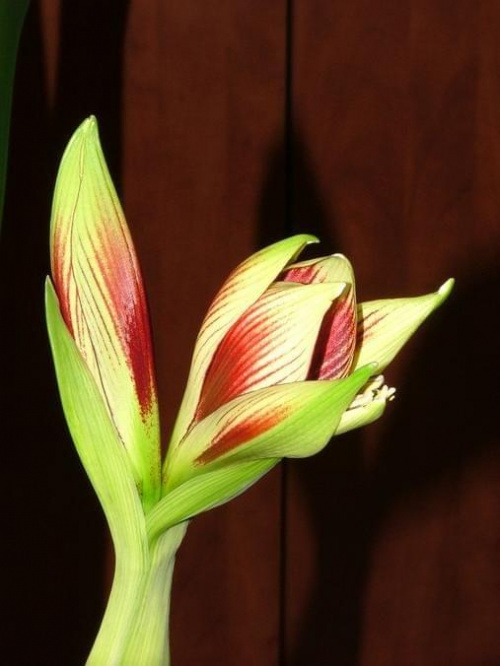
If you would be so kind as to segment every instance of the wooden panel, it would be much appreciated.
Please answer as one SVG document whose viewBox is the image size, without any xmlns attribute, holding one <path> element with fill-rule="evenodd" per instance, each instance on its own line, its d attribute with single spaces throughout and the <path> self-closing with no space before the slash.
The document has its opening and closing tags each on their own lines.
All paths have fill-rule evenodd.
<svg viewBox="0 0 500 666">
<path fill-rule="evenodd" d="M 95 634 L 104 597 L 105 526 L 65 430 L 57 399 L 44 328 L 41 295 L 48 264 L 47 239 L 51 189 L 60 152 L 72 129 L 87 113 L 96 112 L 115 181 L 123 185 L 126 209 L 144 268 L 153 317 L 165 440 L 181 396 L 195 335 L 210 299 L 230 269 L 257 246 L 284 235 L 287 199 L 298 229 L 316 232 L 324 240 L 323 251 L 343 251 L 355 261 L 361 298 L 421 293 L 453 273 L 458 281 L 455 295 L 387 374 L 400 393 L 382 424 L 337 440 L 318 458 L 287 465 L 287 511 L 280 515 L 281 472 L 274 473 L 239 500 L 195 521 L 182 549 L 176 574 L 173 607 L 173 663 L 301 666 L 305 664 L 455 666 L 498 663 L 500 465 L 495 417 L 498 372 L 488 351 L 496 347 L 491 304 L 498 302 L 500 226 L 500 87 L 500 10 L 495 0 L 389 0 L 376 6 L 368 0 L 223 1 L 111 2 L 33 3 L 21 46 L 14 114 L 9 192 L 0 249 L 0 300 L 10 325 L 2 327 L 2 414 L 8 414 L 6 495 L 17 510 L 5 516 L 5 603 L 10 613 L 3 653 L 14 664 L 21 648 L 28 663 L 81 663 Z M 291 77 L 292 146 L 285 138 L 286 6 L 292 10 Z M 286 560 L 280 563 L 280 524 L 287 530 Z M 280 661 L 280 626 L 286 627 L 286 659 Z M 293 171 L 293 187 L 285 191 L 287 170 Z M 282 566 L 286 575 L 286 589 L 280 590 Z"/>
<path fill-rule="evenodd" d="M 491 303 L 500 283 L 497 263 L 500 241 L 498 217 L 500 171 L 498 53 L 500 10 L 495 2 L 411 0 L 382 3 L 299 0 L 294 2 L 293 82 L 295 215 L 302 229 L 314 229 L 325 238 L 327 250 L 343 251 L 355 261 L 360 298 L 414 294 L 435 288 L 450 273 L 458 282 L 453 298 L 424 329 L 387 376 L 400 387 L 399 396 L 380 425 L 334 443 L 314 461 L 293 465 L 289 475 L 287 592 L 288 665 L 315 664 L 425 666 L 492 664 L 500 662 L 498 572 L 500 509 L 498 431 L 493 424 L 497 372 L 492 367 L 496 336 L 491 325 Z"/>
<path fill-rule="evenodd" d="M 68 436 L 57 393 L 45 326 L 42 286 L 49 267 L 48 242 L 51 195 L 61 150 L 74 126 L 91 108 L 107 123 L 113 115 L 112 127 L 119 126 L 116 115 L 120 105 L 113 79 L 115 52 L 103 48 L 101 29 L 107 22 L 107 10 L 100 11 L 103 23 L 95 27 L 95 2 L 72 2 L 73 14 L 63 13 L 61 27 L 61 56 L 66 74 L 56 83 L 52 76 L 51 89 L 58 101 L 56 127 L 49 112 L 44 54 L 38 3 L 32 2 L 21 40 L 14 100 L 7 203 L 0 247 L 0 303 L 3 323 L 0 336 L 2 443 L 5 456 L 2 567 L 2 599 L 8 614 L 3 629 L 2 653 L 5 663 L 60 664 L 83 663 L 96 632 L 103 607 L 105 528 L 99 507 Z M 87 26 L 90 14 L 93 18 L 93 52 L 83 49 L 84 36 L 70 20 L 78 15 Z M 55 12 L 46 13 L 46 29 L 54 36 Z M 92 77 L 94 59 L 99 54 L 98 76 Z M 120 37 L 120 21 L 115 12 L 115 36 Z M 105 89 L 95 84 L 97 79 L 109 81 Z M 114 164 L 113 141 L 108 148 Z M 53 54 L 60 46 L 54 43 Z"/>
<path fill-rule="evenodd" d="M 131 5 L 125 51 L 124 112 L 124 187 L 126 208 L 143 264 L 152 309 L 164 433 L 167 437 L 182 392 L 195 336 L 211 298 L 231 269 L 255 248 L 260 228 L 283 223 L 284 187 L 268 186 L 268 163 L 274 146 L 283 136 L 285 44 L 284 2 L 182 2 L 136 2 Z M 253 666 L 277 663 L 279 595 L 279 474 L 275 473 L 238 501 L 194 521 L 178 557 L 173 596 L 173 663 Z"/>
</svg>

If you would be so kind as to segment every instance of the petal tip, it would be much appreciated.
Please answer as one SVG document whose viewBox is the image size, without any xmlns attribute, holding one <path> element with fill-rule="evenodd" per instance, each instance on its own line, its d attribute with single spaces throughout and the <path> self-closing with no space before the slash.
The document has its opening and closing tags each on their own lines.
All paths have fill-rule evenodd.
<svg viewBox="0 0 500 666">
<path fill-rule="evenodd" d="M 455 279 L 454 278 L 450 278 L 439 288 L 438 293 L 441 297 L 441 302 L 445 300 L 449 295 L 453 289 L 455 283 Z"/>
<path fill-rule="evenodd" d="M 309 234 L 303 234 L 303 235 L 306 245 L 315 244 L 319 243 L 320 241 L 315 235 Z"/>
<path fill-rule="evenodd" d="M 82 134 L 89 135 L 93 135 L 97 134 L 98 130 L 98 125 L 96 117 L 93 115 L 91 115 L 83 121 L 79 127 L 77 131 L 81 132 Z"/>
<path fill-rule="evenodd" d="M 330 288 L 330 295 L 332 302 L 341 296 L 342 296 L 346 289 L 349 283 L 343 282 L 335 282 L 333 283 L 326 283 Z"/>
<path fill-rule="evenodd" d="M 52 281 L 51 277 L 47 275 L 45 279 L 45 300 L 46 306 L 50 300 L 57 299 L 57 295 Z"/>
</svg>

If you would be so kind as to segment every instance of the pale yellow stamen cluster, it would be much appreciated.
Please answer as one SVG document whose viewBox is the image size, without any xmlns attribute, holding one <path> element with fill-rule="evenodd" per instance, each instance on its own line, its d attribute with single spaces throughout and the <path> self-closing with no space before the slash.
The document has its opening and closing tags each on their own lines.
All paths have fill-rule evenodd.
<svg viewBox="0 0 500 666">
<path fill-rule="evenodd" d="M 353 409 L 366 406 L 370 404 L 376 400 L 380 400 L 385 402 L 394 400 L 396 389 L 385 384 L 383 374 L 372 378 L 361 393 L 357 395 L 349 407 L 349 409 Z"/>
</svg>

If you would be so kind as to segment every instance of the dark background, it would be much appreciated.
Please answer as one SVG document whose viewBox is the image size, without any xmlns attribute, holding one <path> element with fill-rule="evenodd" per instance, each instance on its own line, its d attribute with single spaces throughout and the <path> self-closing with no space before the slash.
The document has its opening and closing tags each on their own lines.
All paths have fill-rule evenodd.
<svg viewBox="0 0 500 666">
<path fill-rule="evenodd" d="M 3 471 L 2 662 L 10 664 L 83 664 L 101 619 L 112 563 L 105 523 L 67 434 L 57 394 L 44 325 L 43 283 L 48 267 L 48 228 L 52 190 L 59 157 L 73 129 L 91 112 L 97 115 L 110 168 L 120 190 L 143 267 L 151 306 L 165 440 L 181 397 L 195 335 L 212 295 L 230 270 L 253 249 L 296 231 L 312 231 L 322 237 L 321 253 L 344 251 L 354 262 L 360 299 L 413 295 L 433 290 L 451 274 L 458 279 L 453 295 L 387 372 L 389 383 L 400 388 L 381 423 L 335 441 L 317 458 L 282 465 L 243 497 L 194 521 L 180 552 L 174 586 L 172 632 L 173 666 L 494 666 L 500 664 L 500 493 L 498 328 L 500 220 L 500 4 L 495 0 L 134 0 L 45 0 L 32 4 L 21 42 L 15 93 L 7 203 L 0 247 L 0 337 Z"/>
</svg>

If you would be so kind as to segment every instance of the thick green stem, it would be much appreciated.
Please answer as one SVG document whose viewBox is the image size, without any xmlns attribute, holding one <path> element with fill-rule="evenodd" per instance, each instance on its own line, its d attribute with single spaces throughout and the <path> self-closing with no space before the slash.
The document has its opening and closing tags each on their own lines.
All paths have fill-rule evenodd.
<svg viewBox="0 0 500 666">
<path fill-rule="evenodd" d="M 182 523 L 171 528 L 157 540 L 151 551 L 151 565 L 149 569 L 140 607 L 136 617 L 124 657 L 123 664 L 151 666 L 170 666 L 169 637 L 169 619 L 171 588 L 176 552 L 186 532 L 187 523 Z"/>
<path fill-rule="evenodd" d="M 149 551 L 149 557 L 139 567 L 136 556 L 132 564 L 125 553 L 117 553 L 116 569 L 111 593 L 101 627 L 86 666 L 138 666 L 169 666 L 170 662 L 168 632 L 171 586 L 176 552 L 186 532 L 187 523 L 182 523 L 171 528 L 152 545 Z"/>
</svg>

